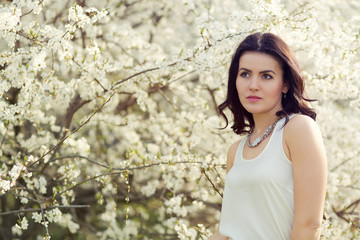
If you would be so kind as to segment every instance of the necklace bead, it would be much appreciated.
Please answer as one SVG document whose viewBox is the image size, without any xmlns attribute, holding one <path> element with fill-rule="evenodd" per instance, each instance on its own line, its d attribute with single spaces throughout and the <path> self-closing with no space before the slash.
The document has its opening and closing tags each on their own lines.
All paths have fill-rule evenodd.
<svg viewBox="0 0 360 240">
<path fill-rule="evenodd" d="M 253 142 L 253 143 L 250 142 L 250 138 L 252 133 L 253 133 L 253 129 L 251 129 L 249 133 L 248 132 L 247 141 L 247 145 L 251 148 L 253 148 L 259 145 L 262 141 L 268 137 L 273 130 L 276 125 L 276 123 L 281 119 L 278 119 L 271 125 L 267 128 L 263 136 L 261 137 L 257 137 Z"/>
</svg>

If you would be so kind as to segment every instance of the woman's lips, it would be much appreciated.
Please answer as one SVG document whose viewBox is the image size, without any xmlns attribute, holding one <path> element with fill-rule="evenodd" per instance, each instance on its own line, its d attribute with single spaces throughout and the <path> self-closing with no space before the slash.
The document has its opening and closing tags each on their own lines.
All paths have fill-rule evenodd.
<svg viewBox="0 0 360 240">
<path fill-rule="evenodd" d="M 256 102 L 262 99 L 263 98 L 261 98 L 257 96 L 249 96 L 247 97 L 246 98 L 246 99 L 252 102 Z"/>
</svg>

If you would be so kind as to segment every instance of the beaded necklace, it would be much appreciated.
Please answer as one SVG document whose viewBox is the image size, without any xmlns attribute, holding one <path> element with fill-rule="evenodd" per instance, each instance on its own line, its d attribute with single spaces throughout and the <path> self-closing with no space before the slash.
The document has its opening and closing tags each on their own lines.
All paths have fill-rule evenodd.
<svg viewBox="0 0 360 240">
<path fill-rule="evenodd" d="M 278 119 L 271 125 L 267 128 L 263 136 L 262 137 L 258 137 L 252 142 L 254 143 L 250 143 L 250 139 L 252 132 L 253 134 L 253 129 L 250 130 L 247 137 L 247 145 L 251 148 L 253 148 L 257 146 L 265 139 L 270 135 L 274 128 L 276 124 L 280 119 Z"/>
</svg>

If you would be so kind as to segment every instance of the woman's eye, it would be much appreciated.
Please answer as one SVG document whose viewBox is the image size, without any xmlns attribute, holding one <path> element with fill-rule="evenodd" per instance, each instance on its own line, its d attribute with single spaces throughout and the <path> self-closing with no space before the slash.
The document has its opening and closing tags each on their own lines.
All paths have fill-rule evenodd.
<svg viewBox="0 0 360 240">
<path fill-rule="evenodd" d="M 240 76 L 244 78 L 245 78 L 249 77 L 249 73 L 245 72 L 241 72 L 243 73 L 240 73 Z"/>
<path fill-rule="evenodd" d="M 272 76 L 268 74 L 264 74 L 263 77 L 265 79 L 272 79 Z"/>
</svg>

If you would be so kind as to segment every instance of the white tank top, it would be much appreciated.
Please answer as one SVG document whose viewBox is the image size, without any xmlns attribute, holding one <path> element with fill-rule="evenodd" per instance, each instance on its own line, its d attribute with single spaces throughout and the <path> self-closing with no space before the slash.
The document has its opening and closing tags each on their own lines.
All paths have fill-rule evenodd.
<svg viewBox="0 0 360 240">
<path fill-rule="evenodd" d="M 256 157 L 250 160 L 243 159 L 243 149 L 246 138 L 240 142 L 236 153 L 233 166 L 226 176 L 223 198 L 219 230 L 222 235 L 230 237 L 233 240 L 289 240 L 292 230 L 294 215 L 294 203 L 293 180 L 292 163 L 285 155 L 282 142 L 285 118 L 282 118 L 276 125 L 264 150 Z"/>
</svg>

